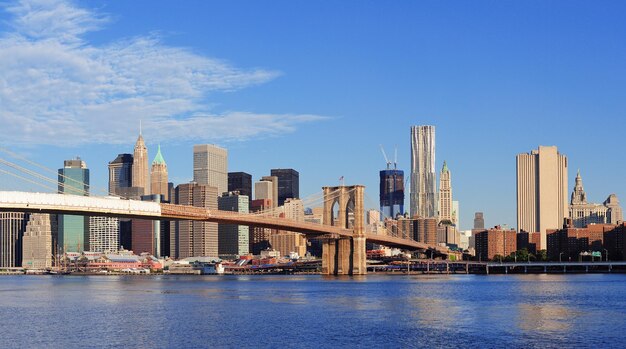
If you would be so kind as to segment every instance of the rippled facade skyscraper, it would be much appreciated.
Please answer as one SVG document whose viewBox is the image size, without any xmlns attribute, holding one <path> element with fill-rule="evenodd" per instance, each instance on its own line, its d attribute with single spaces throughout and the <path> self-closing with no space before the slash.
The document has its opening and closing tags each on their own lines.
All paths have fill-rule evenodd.
<svg viewBox="0 0 626 349">
<path fill-rule="evenodd" d="M 436 185 L 435 162 L 435 126 L 424 125 L 426 126 L 415 126 L 411 127 L 411 181 L 410 204 L 410 211 L 411 217 L 421 217 L 426 218 L 435 217 L 437 212 L 436 201 Z"/>
</svg>

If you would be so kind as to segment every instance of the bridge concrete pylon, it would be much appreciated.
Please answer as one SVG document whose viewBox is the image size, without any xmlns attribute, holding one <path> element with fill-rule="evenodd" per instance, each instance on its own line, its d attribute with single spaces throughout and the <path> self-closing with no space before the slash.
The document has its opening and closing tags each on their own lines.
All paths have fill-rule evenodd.
<svg viewBox="0 0 626 349">
<path fill-rule="evenodd" d="M 364 193 L 365 187 L 362 185 L 323 187 L 324 204 L 323 219 L 323 224 L 335 226 L 346 229 L 352 229 L 354 234 L 350 237 L 331 236 L 324 238 L 322 246 L 322 274 L 331 275 L 363 275 L 367 274 L 366 265 L 366 243 L 364 221 Z M 337 216 L 333 215 L 335 206 L 337 206 Z M 349 213 L 353 213 L 352 220 Z"/>
</svg>

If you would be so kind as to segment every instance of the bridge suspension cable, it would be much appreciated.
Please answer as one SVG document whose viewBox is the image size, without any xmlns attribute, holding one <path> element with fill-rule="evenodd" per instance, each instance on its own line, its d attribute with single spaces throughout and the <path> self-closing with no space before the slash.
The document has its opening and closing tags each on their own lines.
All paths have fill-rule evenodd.
<svg viewBox="0 0 626 349">
<path fill-rule="evenodd" d="M 57 187 L 52 190 L 56 191 L 60 188 L 67 189 L 70 191 L 79 195 L 89 195 L 90 188 L 99 189 L 98 192 L 104 192 L 106 195 L 120 197 L 106 190 L 89 185 L 44 166 L 14 152 L 9 150 L 4 147 L 0 147 L 0 151 L 12 157 L 22 161 L 30 165 L 38 168 L 46 172 L 54 174 L 56 180 L 35 171 L 26 168 L 8 160 L 0 158 L 0 163 L 1 163 L 18 171 L 48 182 L 56 184 Z M 32 180 L 28 180 L 24 177 L 20 176 L 14 176 L 30 183 L 38 185 L 47 189 L 51 189 L 50 187 L 42 185 L 42 184 Z M 59 181 L 59 178 L 63 178 L 63 182 Z M 5 171 L 2 173 L 10 174 L 9 172 Z M 70 185 L 74 182 L 75 186 Z"/>
</svg>

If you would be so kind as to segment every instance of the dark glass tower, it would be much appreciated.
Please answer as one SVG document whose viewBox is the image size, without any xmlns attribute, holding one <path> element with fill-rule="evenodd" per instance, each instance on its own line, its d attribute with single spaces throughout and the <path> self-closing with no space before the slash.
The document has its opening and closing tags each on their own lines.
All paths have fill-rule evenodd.
<svg viewBox="0 0 626 349">
<path fill-rule="evenodd" d="M 280 206 L 284 205 L 284 203 L 288 198 L 299 199 L 299 174 L 297 170 L 291 169 L 271 169 L 271 176 L 276 176 L 278 179 L 278 205 Z"/>
<path fill-rule="evenodd" d="M 380 209 L 382 213 L 381 219 L 385 220 L 384 217 L 395 218 L 397 214 L 404 215 L 404 202 L 405 198 L 404 189 L 404 172 L 401 170 L 393 170 L 389 169 L 380 171 Z"/>
<path fill-rule="evenodd" d="M 239 191 L 240 195 L 244 195 L 251 199 L 252 197 L 252 177 L 250 174 L 243 172 L 228 172 L 228 191 L 230 192 Z"/>
<path fill-rule="evenodd" d="M 80 252 L 89 250 L 89 221 L 88 217 L 71 215 L 59 215 L 59 237 L 58 245 L 62 252 Z M 89 196 L 89 170 L 84 162 L 79 158 L 75 159 L 64 161 L 64 167 L 58 170 L 58 193 L 84 196 Z"/>
</svg>

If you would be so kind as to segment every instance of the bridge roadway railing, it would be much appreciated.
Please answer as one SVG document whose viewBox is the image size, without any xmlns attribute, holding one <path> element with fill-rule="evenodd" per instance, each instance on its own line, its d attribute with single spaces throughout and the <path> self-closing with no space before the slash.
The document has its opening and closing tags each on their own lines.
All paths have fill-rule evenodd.
<svg viewBox="0 0 626 349">
<path fill-rule="evenodd" d="M 165 204 L 161 204 L 161 215 L 163 219 L 208 221 L 212 222 L 253 226 L 297 232 L 309 235 L 320 235 L 333 234 L 339 236 L 353 236 L 352 230 L 344 229 L 337 227 L 305 222 L 301 222 L 285 218 L 273 217 L 264 217 L 256 215 L 239 213 L 230 211 L 212 210 L 206 208 L 182 205 Z"/>
<path fill-rule="evenodd" d="M 41 193 L 0 191 L 0 210 L 5 211 L 33 212 L 52 213 L 63 213 L 83 215 L 107 215 L 125 217 L 144 217 L 148 219 L 154 219 L 161 216 L 161 206 L 157 203 L 144 201 L 130 200 L 126 200 L 113 197 L 94 197 L 63 194 Z"/>
</svg>

